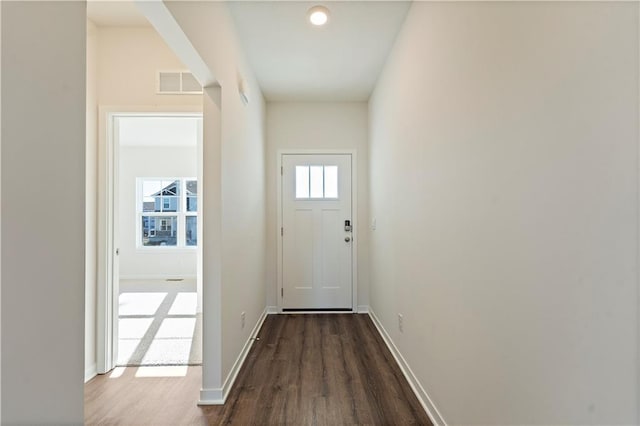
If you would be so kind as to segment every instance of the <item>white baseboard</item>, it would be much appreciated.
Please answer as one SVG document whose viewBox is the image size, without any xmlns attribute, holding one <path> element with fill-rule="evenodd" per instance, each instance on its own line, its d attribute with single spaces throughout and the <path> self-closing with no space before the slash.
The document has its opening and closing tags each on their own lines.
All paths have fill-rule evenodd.
<svg viewBox="0 0 640 426">
<path fill-rule="evenodd" d="M 199 405 L 223 405 L 225 401 L 222 389 L 218 388 L 219 389 L 202 389 L 200 392 L 200 398 L 197 403 Z"/>
<path fill-rule="evenodd" d="M 414 393 L 418 399 L 434 425 L 439 425 L 446 426 L 447 424 L 440 412 L 438 411 L 433 402 L 413 372 L 387 332 L 371 308 L 369 308 L 368 313 L 381 336 L 394 357 L 401 370 L 409 383 Z"/>
<path fill-rule="evenodd" d="M 277 306 L 267 306 L 267 314 L 276 314 L 278 313 L 278 309 Z"/>
<path fill-rule="evenodd" d="M 89 366 L 85 368 L 84 377 L 84 382 L 86 383 L 90 380 L 97 375 L 97 365 L 98 364 L 94 363 Z"/>
<path fill-rule="evenodd" d="M 338 315 L 353 314 L 358 312 L 350 310 L 348 311 L 335 311 L 331 310 L 323 311 L 318 311 L 314 310 L 308 311 L 307 310 L 295 311 L 288 310 L 280 314 L 285 315 L 315 315 L 319 314 L 334 315 Z"/>
<path fill-rule="evenodd" d="M 369 306 L 367 305 L 358 305 L 357 309 L 357 313 L 368 313 L 369 311 Z"/>
<path fill-rule="evenodd" d="M 202 389 L 200 392 L 200 398 L 197 405 L 223 405 L 225 402 L 241 368 L 242 367 L 260 329 L 268 314 L 268 307 L 264 310 L 250 334 L 245 344 L 221 388 L 213 389 Z"/>
</svg>

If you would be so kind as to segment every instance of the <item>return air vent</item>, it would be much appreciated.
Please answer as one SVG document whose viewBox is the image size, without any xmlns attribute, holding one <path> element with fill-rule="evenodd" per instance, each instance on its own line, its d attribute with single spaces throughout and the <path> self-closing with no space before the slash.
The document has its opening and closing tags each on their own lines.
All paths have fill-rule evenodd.
<svg viewBox="0 0 640 426">
<path fill-rule="evenodd" d="M 157 93 L 162 94 L 202 94 L 203 92 L 202 88 L 191 72 L 185 71 L 159 71 L 157 81 Z"/>
</svg>

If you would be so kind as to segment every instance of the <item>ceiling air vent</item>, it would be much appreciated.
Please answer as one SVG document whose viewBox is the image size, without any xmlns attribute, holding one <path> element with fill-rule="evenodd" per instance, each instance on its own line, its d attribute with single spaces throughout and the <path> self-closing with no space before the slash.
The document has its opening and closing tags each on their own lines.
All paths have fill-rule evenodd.
<svg viewBox="0 0 640 426">
<path fill-rule="evenodd" d="M 185 71 L 159 71 L 157 81 L 157 94 L 202 94 L 203 92 L 202 88 L 191 72 Z"/>
</svg>

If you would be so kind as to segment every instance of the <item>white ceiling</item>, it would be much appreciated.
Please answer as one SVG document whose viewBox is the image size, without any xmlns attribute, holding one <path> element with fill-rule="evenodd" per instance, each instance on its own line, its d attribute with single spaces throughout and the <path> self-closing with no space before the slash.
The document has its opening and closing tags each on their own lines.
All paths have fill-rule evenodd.
<svg viewBox="0 0 640 426">
<path fill-rule="evenodd" d="M 368 100 L 398 32 L 403 23 L 410 4 L 406 1 L 334 1 L 320 3 L 330 10 L 330 21 L 324 28 L 312 27 L 307 20 L 307 10 L 320 2 L 298 1 L 236 1 L 229 4 L 245 53 L 266 98 L 271 101 L 289 100 L 312 101 L 364 101 Z"/>
<path fill-rule="evenodd" d="M 320 2 L 314 1 L 229 1 L 229 6 L 236 25 L 241 43 L 266 99 L 272 101 L 364 101 L 368 100 L 411 3 L 402 0 L 386 1 L 326 1 L 321 3 L 330 10 L 330 22 L 323 28 L 312 27 L 307 20 L 307 10 Z M 132 0 L 88 0 L 88 17 L 99 26 L 149 26 L 148 22 Z"/>
</svg>

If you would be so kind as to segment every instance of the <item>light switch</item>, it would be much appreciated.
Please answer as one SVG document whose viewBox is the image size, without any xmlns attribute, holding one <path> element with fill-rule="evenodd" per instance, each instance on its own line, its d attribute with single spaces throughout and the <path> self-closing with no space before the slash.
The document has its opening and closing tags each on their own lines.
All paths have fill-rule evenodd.
<svg viewBox="0 0 640 426">
<path fill-rule="evenodd" d="M 374 230 L 375 231 L 377 227 L 377 222 L 376 218 L 373 218 L 372 221 L 371 226 L 372 230 Z"/>
</svg>

